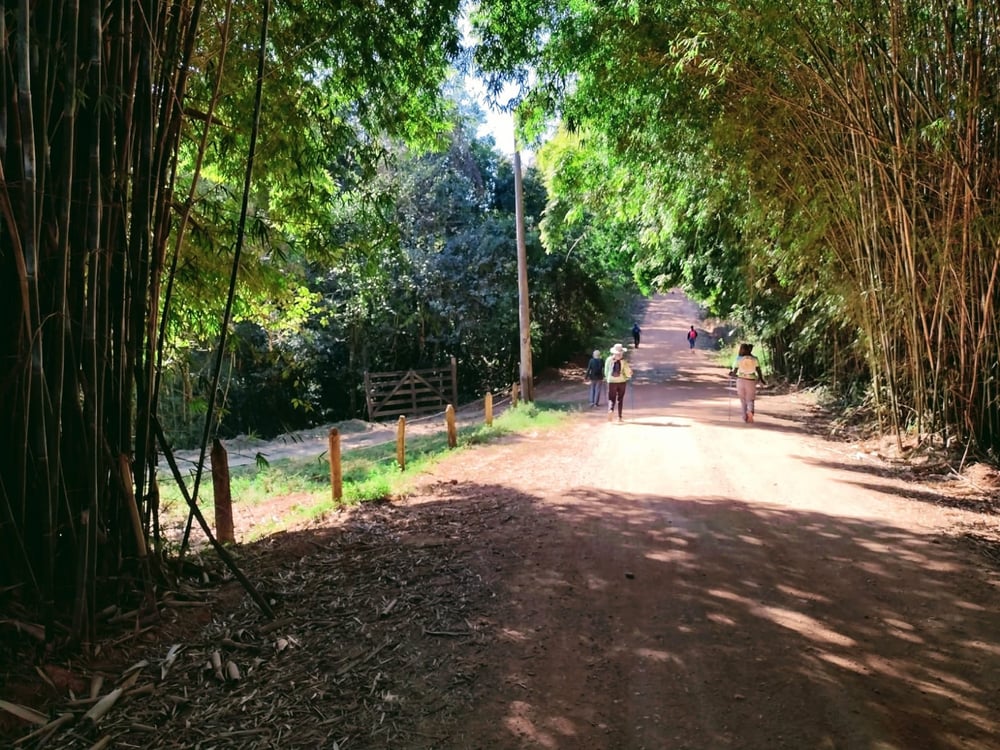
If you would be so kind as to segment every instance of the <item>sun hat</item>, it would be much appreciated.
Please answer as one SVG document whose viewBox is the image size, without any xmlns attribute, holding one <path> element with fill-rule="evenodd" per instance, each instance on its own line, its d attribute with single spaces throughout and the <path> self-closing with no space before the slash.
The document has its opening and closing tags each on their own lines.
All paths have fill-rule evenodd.
<svg viewBox="0 0 1000 750">
<path fill-rule="evenodd" d="M 625 347 L 620 343 L 616 343 L 611 349 L 612 354 L 622 355 L 627 351 Z"/>
</svg>

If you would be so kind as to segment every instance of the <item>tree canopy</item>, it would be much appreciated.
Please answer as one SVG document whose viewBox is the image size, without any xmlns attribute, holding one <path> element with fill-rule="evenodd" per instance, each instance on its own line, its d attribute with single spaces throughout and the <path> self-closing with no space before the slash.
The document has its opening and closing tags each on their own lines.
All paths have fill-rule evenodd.
<svg viewBox="0 0 1000 750">
<path fill-rule="evenodd" d="M 869 392 L 886 426 L 994 452 L 1000 447 L 997 364 L 998 181 L 998 11 L 989 4 L 907 0 L 886 3 L 598 2 L 530 0 L 519 3 L 482 3 L 473 21 L 482 44 L 475 52 L 480 65 L 494 74 L 493 87 L 512 77 L 524 83 L 522 126 L 529 136 L 554 117 L 591 149 L 608 153 L 603 189 L 587 189 L 611 197 L 616 215 L 633 217 L 638 238 L 637 269 L 645 278 L 686 285 L 720 314 L 737 316 L 763 337 L 787 372 L 835 380 L 842 385 L 871 380 Z M 567 204 L 583 195 L 567 185 Z M 637 176 L 624 190 L 622 174 Z M 578 220 L 570 210 L 562 223 Z"/>
</svg>

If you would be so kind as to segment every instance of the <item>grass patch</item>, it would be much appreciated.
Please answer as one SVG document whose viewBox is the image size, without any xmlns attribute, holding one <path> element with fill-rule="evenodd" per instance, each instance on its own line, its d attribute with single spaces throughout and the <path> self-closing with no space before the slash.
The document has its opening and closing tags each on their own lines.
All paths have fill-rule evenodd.
<svg viewBox="0 0 1000 750">
<path fill-rule="evenodd" d="M 400 471 L 397 461 L 395 440 L 382 444 L 357 448 L 345 447 L 342 453 L 343 500 L 336 504 L 332 498 L 328 458 L 326 454 L 311 460 L 287 459 L 271 462 L 261 460 L 256 465 L 232 467 L 230 471 L 231 493 L 235 503 L 243 506 L 260 505 L 276 497 L 301 496 L 300 501 L 286 510 L 281 519 L 259 524 L 244 539 L 249 540 L 259 538 L 284 528 L 319 520 L 340 506 L 401 496 L 409 492 L 414 478 L 454 451 L 448 448 L 446 430 L 431 434 L 408 436 L 406 442 L 406 471 Z M 474 425 L 458 428 L 458 451 L 494 441 L 508 435 L 555 428 L 565 421 L 572 408 L 566 404 L 537 402 L 507 409 L 495 418 L 492 426 Z M 187 508 L 178 486 L 170 478 L 161 478 L 161 514 L 168 522 L 187 515 Z M 207 476 L 203 478 L 200 506 L 207 517 L 211 517 L 214 501 L 211 478 Z"/>
</svg>

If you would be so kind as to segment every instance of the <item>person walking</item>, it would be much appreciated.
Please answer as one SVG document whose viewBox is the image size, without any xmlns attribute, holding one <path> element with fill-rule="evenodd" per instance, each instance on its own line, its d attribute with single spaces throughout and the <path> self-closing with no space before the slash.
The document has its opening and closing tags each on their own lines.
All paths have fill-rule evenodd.
<svg viewBox="0 0 1000 750">
<path fill-rule="evenodd" d="M 602 359 L 600 350 L 594 350 L 591 358 L 588 363 L 586 371 L 586 377 L 590 384 L 590 407 L 598 407 L 600 404 L 599 397 L 601 392 L 604 378 L 604 360 Z"/>
<path fill-rule="evenodd" d="M 742 420 L 747 423 L 753 423 L 755 412 L 755 400 L 758 384 L 765 385 L 759 361 L 752 353 L 752 344 L 744 343 L 739 346 L 738 354 L 729 376 L 736 378 L 736 387 L 741 409 Z"/>
<path fill-rule="evenodd" d="M 693 324 L 687 334 L 687 339 L 689 344 L 689 348 L 693 350 L 695 348 L 695 344 L 698 334 Z"/>
<path fill-rule="evenodd" d="M 634 322 L 631 331 L 633 338 L 635 348 L 639 348 L 641 330 L 637 322 Z"/>
<path fill-rule="evenodd" d="M 623 422 L 623 406 L 627 383 L 632 376 L 632 371 L 624 356 L 626 350 L 621 343 L 616 343 L 611 349 L 611 353 L 605 361 L 604 368 L 604 376 L 608 384 L 608 422 L 613 420 L 617 403 L 618 422 Z"/>
</svg>

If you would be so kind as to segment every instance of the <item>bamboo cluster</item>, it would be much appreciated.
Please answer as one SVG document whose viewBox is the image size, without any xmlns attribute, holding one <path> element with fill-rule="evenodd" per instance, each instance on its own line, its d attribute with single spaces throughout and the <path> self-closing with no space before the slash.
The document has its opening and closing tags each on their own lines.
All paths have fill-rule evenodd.
<svg viewBox="0 0 1000 750">
<path fill-rule="evenodd" d="M 0 590 L 42 606 L 48 638 L 55 621 L 72 621 L 72 637 L 88 640 L 96 612 L 108 598 L 119 602 L 131 592 L 151 592 L 157 555 L 147 557 L 146 540 L 159 541 L 155 482 L 156 398 L 164 310 L 168 305 L 168 239 L 183 236 L 183 217 L 178 223 L 174 187 L 185 100 L 201 9 L 200 0 L 171 2 L 53 2 L 7 4 L 0 19 L 2 51 L 0 114 L 0 321 L 0 417 L 8 434 L 0 461 Z"/>
<path fill-rule="evenodd" d="M 766 163 L 779 173 L 768 182 L 784 186 L 784 198 L 823 225 L 824 262 L 834 263 L 849 289 L 847 314 L 861 330 L 879 413 L 891 431 L 972 444 L 987 452 L 1000 448 L 998 276 L 1000 269 L 1000 110 L 1000 55 L 995 34 L 1000 25 L 997 5 L 990 3 L 893 0 L 882 4 L 849 4 L 833 15 L 823 15 L 824 3 L 813 6 L 789 23 L 779 69 L 762 92 L 759 71 L 744 71 L 743 87 L 766 102 L 754 114 L 769 125 Z"/>
</svg>

